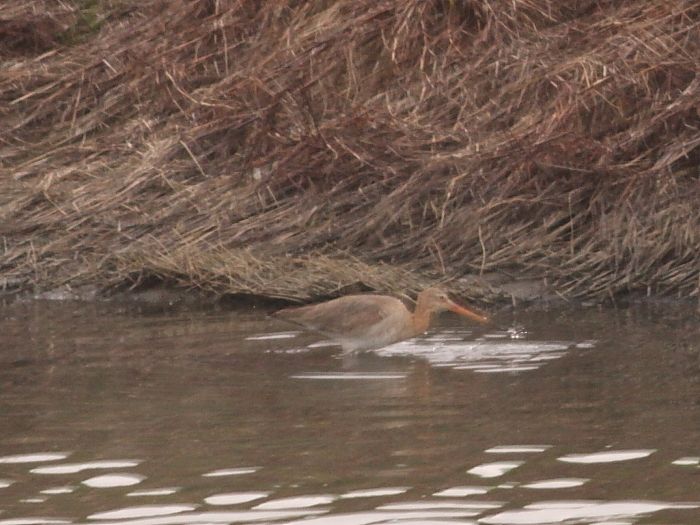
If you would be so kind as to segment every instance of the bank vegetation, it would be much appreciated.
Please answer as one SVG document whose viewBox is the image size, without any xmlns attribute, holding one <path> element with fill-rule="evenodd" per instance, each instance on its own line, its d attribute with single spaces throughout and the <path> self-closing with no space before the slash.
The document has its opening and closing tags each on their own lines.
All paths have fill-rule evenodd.
<svg viewBox="0 0 700 525">
<path fill-rule="evenodd" d="M 499 283 L 526 278 L 543 283 L 548 293 L 567 298 L 608 298 L 631 292 L 697 297 L 700 275 L 700 2 L 688 0 L 277 0 L 151 0 L 2 0 L 0 12 L 0 289 L 21 290 L 94 285 L 105 291 L 158 281 L 222 293 L 245 293 L 301 300 L 331 294 L 354 284 L 382 290 L 416 290 L 432 282 L 448 282 L 454 289 L 488 301 L 503 295 Z"/>
</svg>

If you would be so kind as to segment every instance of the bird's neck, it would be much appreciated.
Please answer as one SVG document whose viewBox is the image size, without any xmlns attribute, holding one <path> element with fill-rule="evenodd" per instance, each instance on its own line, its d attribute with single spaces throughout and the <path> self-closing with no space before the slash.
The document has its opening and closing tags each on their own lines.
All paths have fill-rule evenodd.
<svg viewBox="0 0 700 525">
<path fill-rule="evenodd" d="M 433 310 L 427 307 L 419 298 L 412 316 L 414 336 L 426 332 L 430 324 L 433 313 Z"/>
</svg>

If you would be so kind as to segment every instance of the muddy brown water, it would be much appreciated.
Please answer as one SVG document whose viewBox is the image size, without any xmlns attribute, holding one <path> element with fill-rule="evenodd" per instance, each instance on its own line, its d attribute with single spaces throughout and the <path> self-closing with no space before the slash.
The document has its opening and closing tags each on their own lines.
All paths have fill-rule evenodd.
<svg viewBox="0 0 700 525">
<path fill-rule="evenodd" d="M 298 332 L 258 311 L 144 309 L 131 304 L 34 301 L 0 305 L 0 525 L 81 523 L 139 525 L 282 523 L 359 525 L 376 523 L 423 524 L 700 524 L 700 366 L 697 315 L 691 306 L 673 305 L 619 309 L 569 308 L 499 314 L 493 326 L 478 329 L 446 314 L 426 336 L 369 354 L 345 356 L 313 334 Z"/>
</svg>

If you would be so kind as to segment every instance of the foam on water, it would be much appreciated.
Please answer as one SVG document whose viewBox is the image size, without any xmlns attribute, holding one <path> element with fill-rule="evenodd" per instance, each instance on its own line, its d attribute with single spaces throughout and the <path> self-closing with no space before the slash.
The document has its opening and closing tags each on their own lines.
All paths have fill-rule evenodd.
<svg viewBox="0 0 700 525">
<path fill-rule="evenodd" d="M 0 488 L 4 488 L 8 487 L 14 483 L 14 481 L 13 480 L 5 479 L 0 479 Z"/>
<path fill-rule="evenodd" d="M 558 458 L 559 461 L 570 463 L 581 463 L 586 464 L 605 463 L 626 461 L 636 459 L 644 458 L 654 453 L 657 449 L 642 449 L 638 450 L 629 450 L 605 451 L 587 454 L 570 454 Z"/>
</svg>

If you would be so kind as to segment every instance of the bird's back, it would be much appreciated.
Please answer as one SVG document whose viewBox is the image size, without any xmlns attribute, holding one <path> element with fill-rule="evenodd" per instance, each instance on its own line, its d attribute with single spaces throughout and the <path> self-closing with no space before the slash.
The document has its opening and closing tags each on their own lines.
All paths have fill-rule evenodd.
<svg viewBox="0 0 700 525">
<path fill-rule="evenodd" d="M 339 341 L 345 350 L 355 350 L 377 348 L 410 336 L 411 314 L 400 300 L 389 296 L 368 294 L 346 296 L 319 304 L 285 309 L 275 313 L 277 317 L 321 333 Z"/>
</svg>

